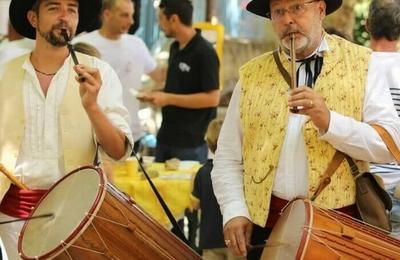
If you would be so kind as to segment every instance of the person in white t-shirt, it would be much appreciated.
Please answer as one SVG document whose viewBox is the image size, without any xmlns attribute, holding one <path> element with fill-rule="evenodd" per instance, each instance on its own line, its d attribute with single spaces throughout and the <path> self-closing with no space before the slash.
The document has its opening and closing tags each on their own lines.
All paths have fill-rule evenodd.
<svg viewBox="0 0 400 260">
<path fill-rule="evenodd" d="M 139 103 L 134 94 L 142 87 L 141 78 L 143 74 L 147 74 L 156 81 L 160 82 L 164 81 L 165 73 L 163 69 L 158 68 L 155 60 L 151 55 L 144 42 L 138 37 L 127 33 L 133 22 L 134 5 L 131 0 L 104 0 L 101 14 L 102 24 L 101 29 L 76 37 L 74 43 L 83 42 L 91 44 L 100 51 L 102 59 L 110 64 L 119 76 L 123 87 L 123 101 L 129 112 L 131 117 L 131 128 L 135 144 L 135 150 L 137 151 L 139 141 L 143 134 L 138 115 Z"/>
<path fill-rule="evenodd" d="M 385 65 L 387 69 L 385 74 L 387 78 L 387 85 L 390 90 L 393 103 L 399 117 L 400 117 L 400 57 L 392 54 L 398 51 L 396 50 L 400 40 L 400 0 L 374 0 L 370 3 L 366 28 L 370 35 L 370 48 L 377 53 L 375 55 L 386 59 Z M 374 163 L 370 168 L 371 172 L 380 177 L 384 184 L 385 188 L 391 196 L 393 205 L 391 212 L 392 235 L 400 239 L 400 167 L 397 163 L 383 164 Z"/>
<path fill-rule="evenodd" d="M 8 31 L 7 40 L 3 42 L 0 46 L 0 65 L 4 64 L 13 59 L 17 57 L 30 52 L 33 50 L 35 45 L 35 41 L 22 36 L 17 32 L 15 30 L 11 24 L 10 22 L 8 25 Z"/>
</svg>

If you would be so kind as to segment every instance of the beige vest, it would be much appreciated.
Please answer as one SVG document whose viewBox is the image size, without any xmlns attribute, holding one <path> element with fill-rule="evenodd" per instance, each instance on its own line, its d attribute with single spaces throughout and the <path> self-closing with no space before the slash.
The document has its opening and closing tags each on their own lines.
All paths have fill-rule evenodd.
<svg viewBox="0 0 400 260">
<path fill-rule="evenodd" d="M 0 161 L 5 167 L 11 171 L 15 169 L 17 159 L 22 139 L 24 135 L 24 121 L 23 84 L 26 71 L 21 67 L 29 56 L 25 55 L 14 60 L 7 64 L 4 75 L 0 82 Z M 95 153 L 95 145 L 92 127 L 89 119 L 81 103 L 78 84 L 74 78 L 76 74 L 71 65 L 67 88 L 59 113 L 61 134 L 65 168 L 66 173 L 83 165 L 91 164 Z M 0 202 L 10 186 L 10 181 L 2 174 L 0 174 Z M 77 53 L 79 61 L 83 64 L 92 65 L 92 57 Z"/>
<path fill-rule="evenodd" d="M 261 226 L 265 225 L 269 211 L 272 188 L 288 121 L 288 86 L 278 69 L 270 52 L 254 59 L 242 67 L 240 71 L 241 93 L 240 100 L 240 117 L 243 134 L 244 191 L 246 200 L 253 222 Z M 343 40 L 337 37 L 325 35 L 330 49 L 324 56 L 322 71 L 315 84 L 314 90 L 324 98 L 329 109 L 361 121 L 363 108 L 364 95 L 370 52 L 367 48 L 360 47 Z M 316 189 L 323 174 L 336 151 L 330 144 L 319 139 L 319 133 L 310 120 L 303 127 L 308 163 L 309 180 L 308 195 L 311 196 Z M 332 178 L 331 183 L 319 196 L 315 202 L 316 205 L 328 208 L 338 208 L 355 203 L 355 185 L 348 164 L 343 162 Z M 284 67 L 289 71 L 290 63 L 285 57 L 280 57 Z M 356 162 L 361 170 L 368 170 L 368 164 L 364 162 Z"/>
</svg>

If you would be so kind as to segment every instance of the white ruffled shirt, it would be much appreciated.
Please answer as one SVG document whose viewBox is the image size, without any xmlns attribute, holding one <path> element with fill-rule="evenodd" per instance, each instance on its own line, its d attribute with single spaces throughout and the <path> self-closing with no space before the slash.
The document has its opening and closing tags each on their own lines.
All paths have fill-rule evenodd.
<svg viewBox="0 0 400 260">
<path fill-rule="evenodd" d="M 63 100 L 69 77 L 69 73 L 76 73 L 69 70 L 72 60 L 69 56 L 65 61 L 63 65 L 54 76 L 49 87 L 46 98 L 44 95 L 32 64 L 28 56 L 22 67 L 26 72 L 23 84 L 24 112 L 25 112 L 25 125 L 24 136 L 21 145 L 14 174 L 21 179 L 24 184 L 31 188 L 40 189 L 47 189 L 67 173 L 64 170 L 63 150 L 61 144 L 61 134 L 59 130 L 59 109 Z M 94 59 L 92 66 L 99 69 L 102 77 L 102 84 L 98 99 L 99 104 L 110 121 L 124 133 L 131 144 L 127 146 L 125 158 L 130 155 L 133 141 L 129 125 L 129 115 L 122 101 L 122 88 L 118 77 L 111 67 L 106 63 L 98 59 Z M 0 70 L 0 77 L 4 70 L 2 67 Z"/>
</svg>

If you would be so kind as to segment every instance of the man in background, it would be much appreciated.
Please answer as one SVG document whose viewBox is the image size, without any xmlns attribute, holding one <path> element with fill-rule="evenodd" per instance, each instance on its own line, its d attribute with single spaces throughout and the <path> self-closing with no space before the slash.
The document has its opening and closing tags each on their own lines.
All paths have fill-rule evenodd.
<svg viewBox="0 0 400 260">
<path fill-rule="evenodd" d="M 208 150 L 204 137 L 209 122 L 216 117 L 216 107 L 219 102 L 220 93 L 219 88 L 219 61 L 213 46 L 200 35 L 192 26 L 193 5 L 189 0 L 161 0 L 159 8 L 159 24 L 166 37 L 175 39 L 170 48 L 166 83 L 164 91 L 159 91 L 144 93 L 143 99 L 162 109 L 162 123 L 157 135 L 156 162 L 163 162 L 174 157 L 184 160 L 196 160 L 203 164 L 207 162 Z M 189 224 L 189 241 L 194 248 L 197 225 L 197 211 L 191 214 L 187 213 Z"/>
<path fill-rule="evenodd" d="M 8 25 L 8 34 L 6 39 L 1 43 L 0 48 L 0 65 L 6 63 L 12 59 L 19 56 L 27 53 L 33 50 L 35 43 L 35 41 L 31 39 L 26 38 L 22 36 L 17 32 L 15 30 L 11 24 L 10 22 Z"/>
<path fill-rule="evenodd" d="M 366 28 L 369 33 L 370 33 L 371 39 L 370 47 L 375 51 L 384 52 L 397 52 L 397 45 L 399 41 L 400 35 L 400 0 L 373 0 L 370 5 L 369 10 L 369 14 L 367 19 Z"/>
<path fill-rule="evenodd" d="M 102 59 L 111 65 L 119 77 L 123 87 L 123 101 L 125 106 L 128 110 L 131 118 L 131 125 L 130 125 L 135 143 L 133 151 L 137 152 L 139 147 L 140 139 L 144 135 L 138 115 L 139 107 L 139 102 L 136 98 L 135 94 L 142 87 L 141 78 L 143 74 L 147 74 L 157 82 L 163 82 L 165 73 L 162 69 L 158 68 L 156 62 L 150 53 L 143 41 L 138 37 L 128 34 L 129 29 L 133 23 L 133 15 L 135 11 L 132 0 L 103 0 L 101 15 L 102 24 L 100 29 L 91 32 L 75 38 L 74 43 L 83 42 L 93 45 L 100 53 Z"/>
<path fill-rule="evenodd" d="M 160 4 L 159 17 L 159 24 L 166 37 L 175 39 L 170 48 L 170 53 L 165 90 L 145 94 L 144 98 L 154 105 L 162 108 L 162 124 L 157 136 L 156 161 L 161 162 L 176 157 L 182 160 L 195 160 L 205 163 L 207 159 L 208 148 L 204 140 L 204 136 L 209 122 L 216 117 L 216 107 L 219 102 L 219 63 L 217 55 L 212 45 L 201 36 L 192 26 L 192 20 L 193 6 L 189 0 L 162 0 Z"/>
</svg>

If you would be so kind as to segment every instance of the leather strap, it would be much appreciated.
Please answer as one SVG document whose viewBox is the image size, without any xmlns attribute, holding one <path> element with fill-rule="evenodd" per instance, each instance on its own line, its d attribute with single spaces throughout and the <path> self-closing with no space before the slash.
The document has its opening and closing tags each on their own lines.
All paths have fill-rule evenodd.
<svg viewBox="0 0 400 260">
<path fill-rule="evenodd" d="M 133 156 L 135 157 L 138 162 L 139 166 L 148 182 L 156 197 L 160 203 L 164 211 L 171 223 L 173 227 L 171 230 L 172 234 L 173 233 L 184 242 L 188 245 L 190 246 L 189 242 L 186 238 L 183 232 L 174 217 L 171 211 L 160 193 L 149 176 L 147 172 L 136 153 L 133 152 Z"/>
<path fill-rule="evenodd" d="M 352 175 L 353 175 L 353 176 L 355 180 L 358 176 L 359 178 L 360 173 L 358 167 L 352 158 L 346 154 L 344 154 L 345 158 L 347 161 L 350 167 Z"/>
<path fill-rule="evenodd" d="M 276 50 L 273 52 L 273 56 L 276 64 L 281 74 L 287 83 L 290 88 L 291 85 L 291 77 L 287 70 L 284 68 L 281 62 L 279 57 L 278 50 Z"/>
<path fill-rule="evenodd" d="M 324 173 L 323 177 L 321 180 L 317 189 L 311 198 L 311 201 L 314 201 L 318 196 L 325 188 L 325 187 L 329 185 L 331 181 L 331 177 L 335 172 L 336 170 L 340 165 L 345 157 L 345 156 L 342 152 L 338 151 L 337 150 L 332 159 Z"/>
<path fill-rule="evenodd" d="M 324 174 L 323 178 L 322 178 L 316 191 L 311 198 L 311 201 L 314 201 L 319 194 L 324 190 L 326 186 L 328 186 L 331 181 L 331 177 L 339 166 L 345 157 L 348 162 L 350 166 L 353 177 L 355 178 L 359 175 L 359 171 L 357 166 L 351 157 L 337 150 Z M 377 132 L 385 143 L 388 149 L 392 154 L 395 157 L 396 161 L 400 163 L 400 151 L 392 138 L 388 132 L 382 127 L 378 125 L 371 125 Z"/>
<path fill-rule="evenodd" d="M 400 151 L 392 138 L 388 132 L 382 127 L 378 125 L 371 125 L 378 133 L 382 139 L 385 143 L 388 149 L 392 154 L 396 160 L 396 161 L 400 163 Z"/>
</svg>

